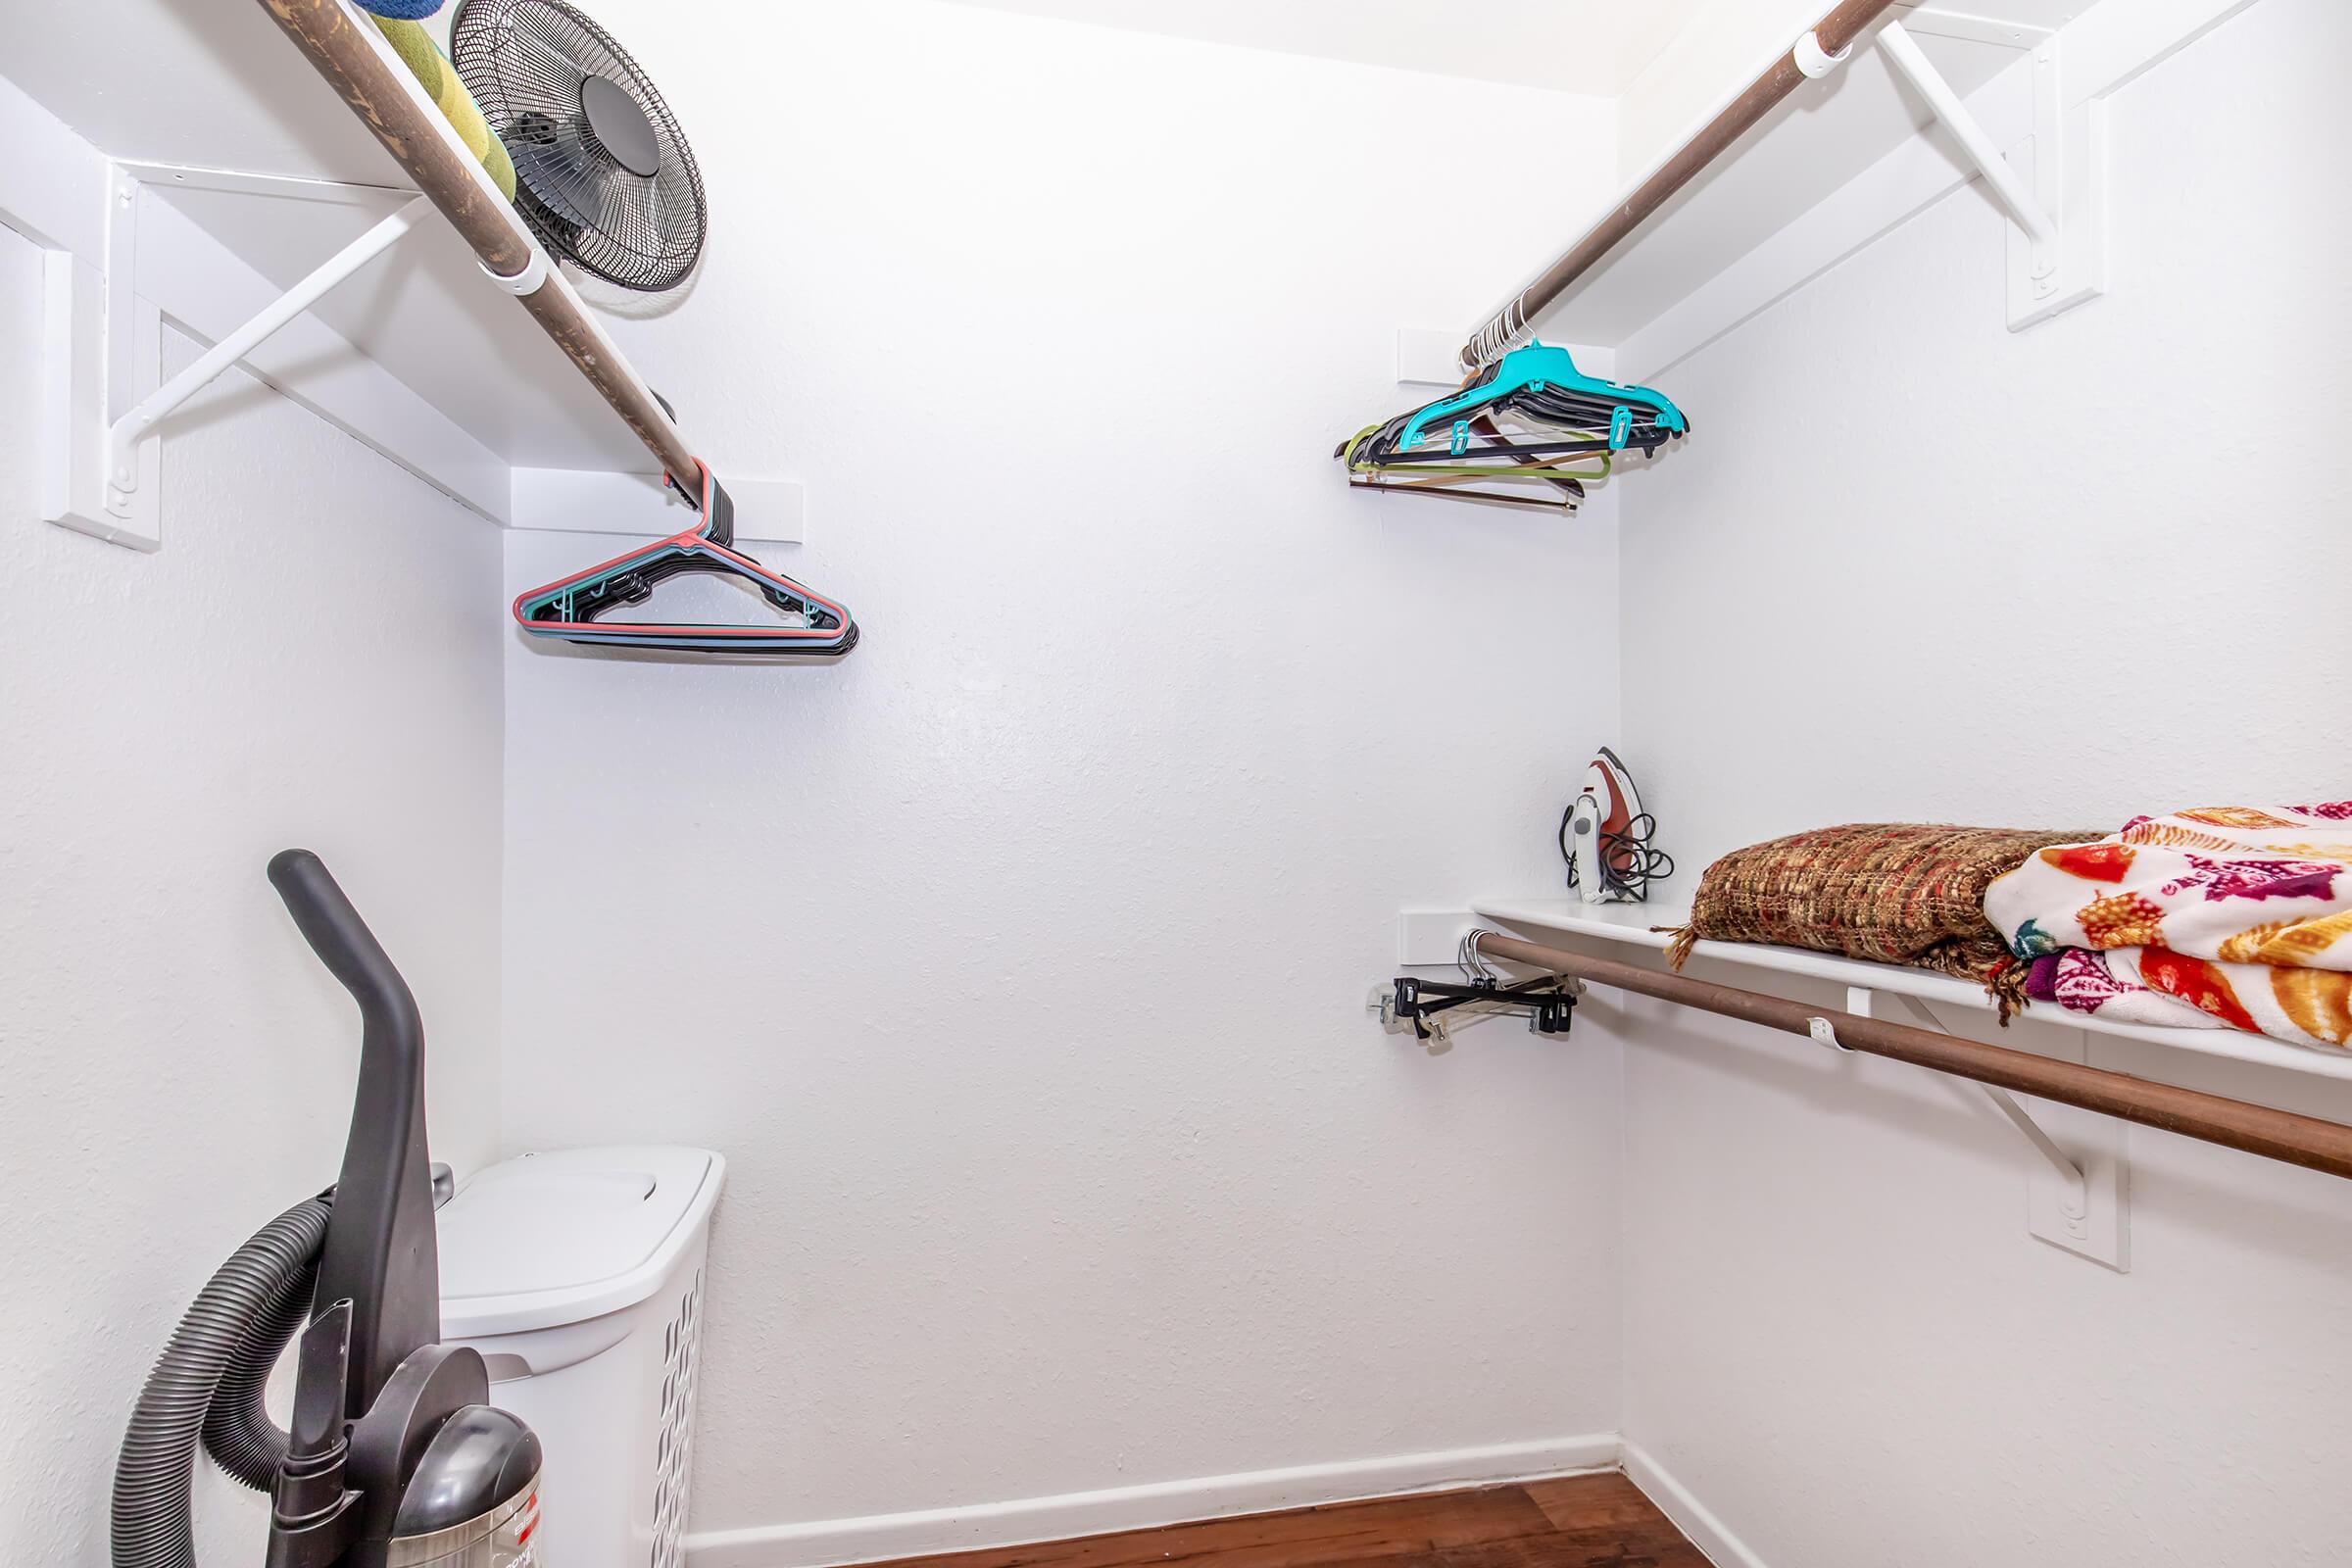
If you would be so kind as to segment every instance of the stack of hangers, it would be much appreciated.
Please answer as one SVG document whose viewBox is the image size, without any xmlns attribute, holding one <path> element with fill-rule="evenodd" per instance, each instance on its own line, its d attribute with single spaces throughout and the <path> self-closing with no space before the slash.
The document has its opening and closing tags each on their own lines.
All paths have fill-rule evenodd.
<svg viewBox="0 0 2352 1568">
<path fill-rule="evenodd" d="M 1621 451 L 1651 453 L 1690 428 L 1682 412 L 1660 392 L 1586 375 L 1566 349 L 1537 343 L 1511 352 L 1459 391 L 1359 432 L 1336 449 L 1356 487 L 1414 491 L 1461 500 L 1572 509 L 1585 498 L 1587 483 L 1606 477 Z M 1542 488 L 1518 493 L 1478 486 L 1530 482 Z"/>
<path fill-rule="evenodd" d="M 625 646 L 747 656 L 824 656 L 845 654 L 856 646 L 859 633 L 848 611 L 734 549 L 734 505 L 706 465 L 698 464 L 700 523 L 693 527 L 517 597 L 514 616 L 526 633 L 592 646 Z M 741 580 L 783 615 L 782 619 L 751 623 L 604 620 L 611 610 L 649 601 L 657 584 L 684 573 L 702 573 Z"/>
</svg>

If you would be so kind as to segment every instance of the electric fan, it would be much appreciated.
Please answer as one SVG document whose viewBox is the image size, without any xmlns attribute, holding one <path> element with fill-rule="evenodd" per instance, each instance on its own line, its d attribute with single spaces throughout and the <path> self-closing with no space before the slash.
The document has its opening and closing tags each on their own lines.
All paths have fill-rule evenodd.
<svg viewBox="0 0 2352 1568">
<path fill-rule="evenodd" d="M 696 162 L 676 120 L 635 61 L 596 24 L 560 0 L 463 0 L 452 20 L 450 53 L 458 74 L 506 146 L 517 172 L 515 206 L 550 253 L 612 283 L 649 293 L 674 287 L 692 271 L 708 230 L 705 196 Z"/>
</svg>

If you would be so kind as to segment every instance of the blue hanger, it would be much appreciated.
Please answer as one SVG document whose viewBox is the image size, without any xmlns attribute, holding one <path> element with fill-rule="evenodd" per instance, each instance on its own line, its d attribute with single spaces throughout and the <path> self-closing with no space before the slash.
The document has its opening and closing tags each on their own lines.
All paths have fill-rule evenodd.
<svg viewBox="0 0 2352 1568">
<path fill-rule="evenodd" d="M 1448 438 L 1458 450 L 1468 438 L 1466 416 L 1519 392 L 1555 393 L 1574 403 L 1592 405 L 1579 412 L 1593 414 L 1595 425 L 1605 419 L 1610 451 L 1622 450 L 1629 440 L 1637 417 L 1678 435 L 1688 432 L 1687 419 L 1667 397 L 1653 390 L 1593 377 L 1580 370 L 1567 349 L 1537 342 L 1506 354 L 1487 378 L 1455 394 L 1427 405 L 1408 419 L 1396 439 L 1396 451 L 1408 453 L 1421 445 L 1429 425 L 1442 420 L 1455 420 Z"/>
</svg>

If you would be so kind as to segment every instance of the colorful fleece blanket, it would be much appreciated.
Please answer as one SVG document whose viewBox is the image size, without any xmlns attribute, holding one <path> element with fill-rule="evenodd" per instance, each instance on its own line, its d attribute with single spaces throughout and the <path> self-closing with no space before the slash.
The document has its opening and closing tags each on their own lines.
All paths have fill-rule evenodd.
<svg viewBox="0 0 2352 1568">
<path fill-rule="evenodd" d="M 2140 980 L 2136 959 L 2142 949 L 2116 950 L 2114 954 L 2072 948 L 2031 959 L 2024 992 L 2030 1001 L 2051 1003 L 2075 1011 L 2102 1016 L 2112 1022 L 2176 1027 L 2227 1028 L 2223 1020 L 2177 997 L 2147 988 Z"/>
<path fill-rule="evenodd" d="M 2019 957 L 2035 961 L 2027 990 L 2075 1010 L 2138 1021 L 2189 1023 L 2188 1008 L 2221 1025 L 2309 1045 L 2342 1047 L 2352 1043 L 2352 801 L 2292 806 L 2206 808 L 2134 820 L 2104 840 L 2041 849 L 1985 890 L 1984 914 Z"/>
</svg>

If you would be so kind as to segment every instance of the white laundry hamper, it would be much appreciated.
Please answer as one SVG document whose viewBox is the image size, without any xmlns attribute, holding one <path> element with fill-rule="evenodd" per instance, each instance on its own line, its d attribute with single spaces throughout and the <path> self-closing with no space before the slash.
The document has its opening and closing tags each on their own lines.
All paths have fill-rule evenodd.
<svg viewBox="0 0 2352 1568">
<path fill-rule="evenodd" d="M 675 1147 L 615 1147 L 525 1154 L 475 1173 L 438 1213 L 443 1341 L 474 1347 L 487 1360 L 494 1403 L 524 1419 L 546 1451 L 538 1559 L 552 1568 L 677 1568 L 683 1557 L 710 1217 L 724 1176 L 724 1159 L 710 1152 Z"/>
</svg>

